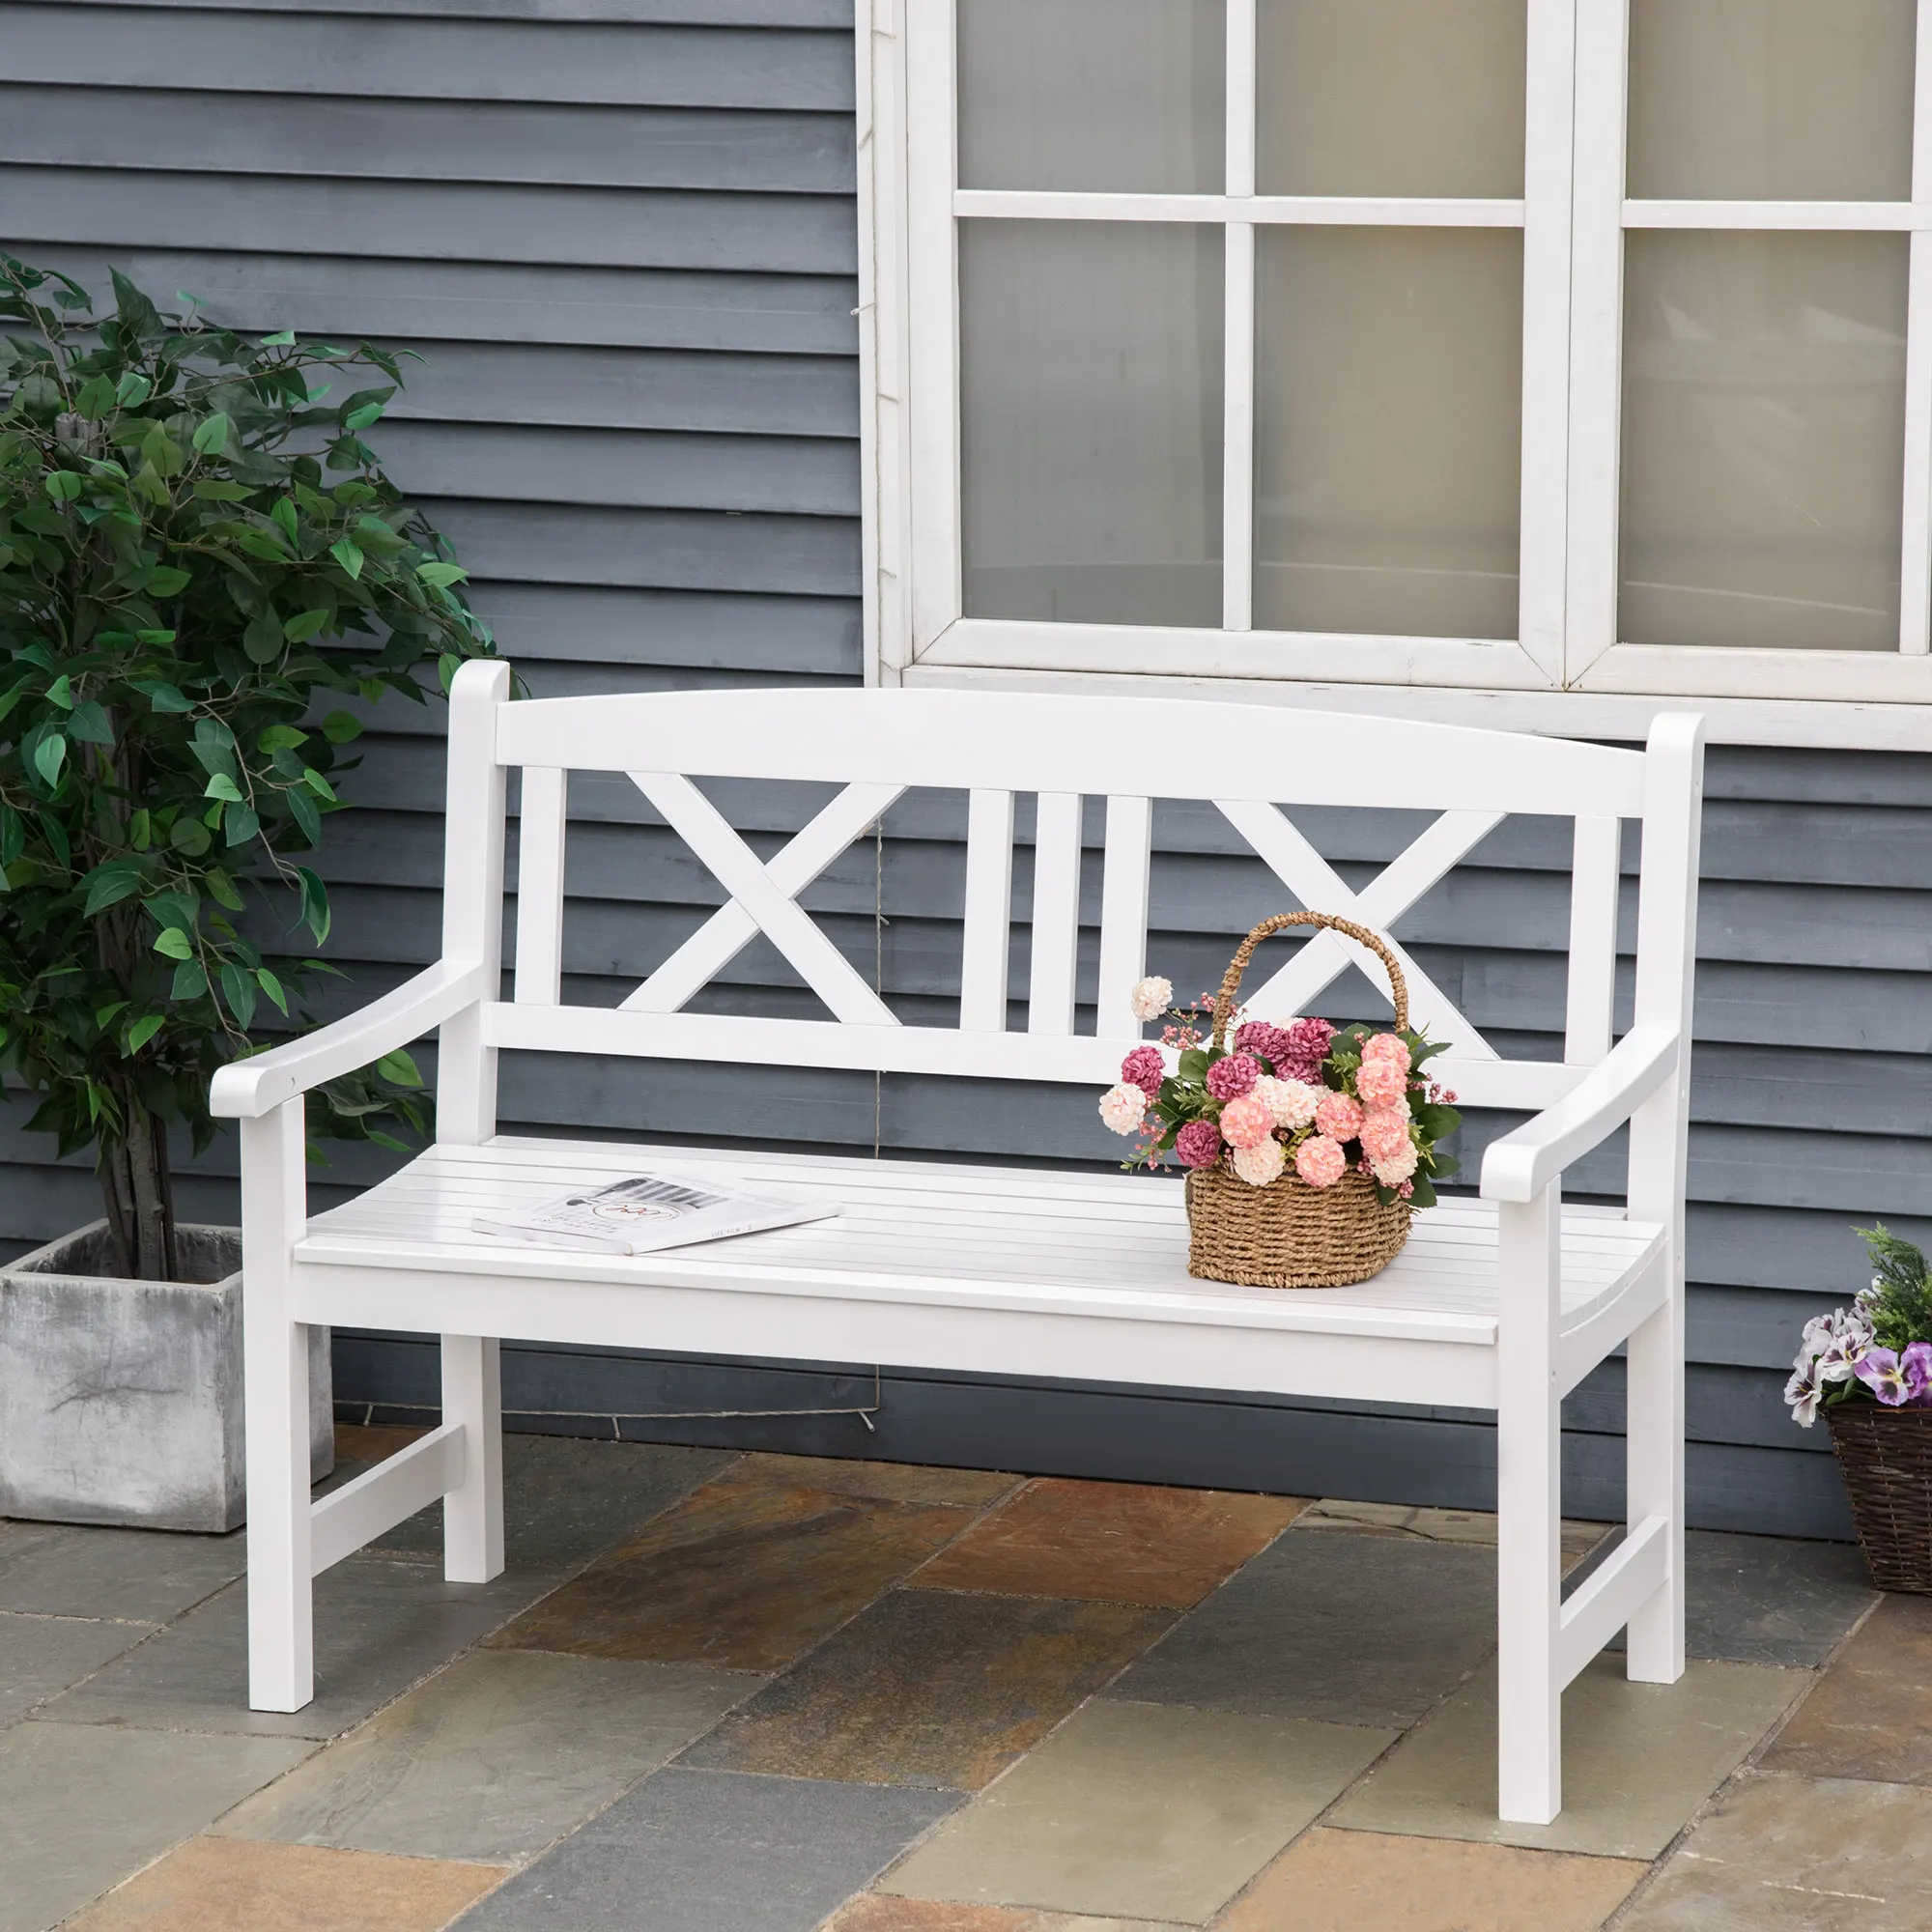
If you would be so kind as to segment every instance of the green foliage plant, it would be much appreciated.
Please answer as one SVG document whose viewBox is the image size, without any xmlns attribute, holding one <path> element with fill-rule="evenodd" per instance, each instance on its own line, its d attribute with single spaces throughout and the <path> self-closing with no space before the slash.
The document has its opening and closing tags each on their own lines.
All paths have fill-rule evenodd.
<svg viewBox="0 0 1932 1932">
<path fill-rule="evenodd" d="M 106 314 L 75 281 L 0 255 L 0 1072 L 39 1100 L 29 1127 L 54 1134 L 64 1154 L 92 1145 L 121 1272 L 152 1279 L 177 1275 L 168 1127 L 183 1122 L 198 1151 L 212 1137 L 207 1087 L 217 1065 L 253 1049 L 257 1015 L 289 1014 L 323 963 L 301 955 L 328 936 L 328 895 L 311 863 L 361 723 L 348 705 L 397 693 L 420 702 L 491 639 L 456 589 L 465 575 L 362 439 L 402 384 L 397 360 L 378 348 L 303 345 L 287 332 L 255 339 L 204 323 L 192 303 L 167 314 L 118 272 Z M 419 1083 L 406 1055 L 339 1085 L 337 1131 L 379 1139 L 381 1108 Z"/>
</svg>

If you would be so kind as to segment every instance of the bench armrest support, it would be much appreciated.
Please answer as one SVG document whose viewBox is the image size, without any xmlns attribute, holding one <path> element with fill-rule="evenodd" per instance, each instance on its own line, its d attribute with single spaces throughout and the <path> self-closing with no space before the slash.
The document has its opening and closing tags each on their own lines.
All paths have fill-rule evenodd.
<svg viewBox="0 0 1932 1932">
<path fill-rule="evenodd" d="M 216 1071 L 211 1087 L 211 1113 L 220 1118 L 255 1118 L 317 1086 L 368 1064 L 403 1046 L 483 996 L 482 964 L 442 960 L 354 1014 L 274 1049 L 227 1065 Z"/>
<path fill-rule="evenodd" d="M 1672 1029 L 1643 1025 L 1633 1029 L 1570 1095 L 1490 1146 L 1484 1159 L 1480 1191 L 1484 1199 L 1521 1203 L 1530 1202 L 1575 1159 L 1597 1145 L 1631 1117 L 1639 1105 L 1676 1073 L 1681 1048 L 1680 1036 Z"/>
</svg>

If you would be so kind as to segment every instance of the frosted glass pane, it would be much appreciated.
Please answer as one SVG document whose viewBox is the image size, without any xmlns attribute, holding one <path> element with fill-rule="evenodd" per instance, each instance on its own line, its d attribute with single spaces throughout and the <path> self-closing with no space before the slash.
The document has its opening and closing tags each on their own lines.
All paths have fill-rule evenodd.
<svg viewBox="0 0 1932 1932">
<path fill-rule="evenodd" d="M 1526 8 L 1523 0 L 1262 0 L 1259 11 L 1258 185 L 1264 193 L 1519 197 L 1523 191 Z"/>
<path fill-rule="evenodd" d="M 1223 253 L 1220 230 L 1183 225 L 981 220 L 960 222 L 962 493 L 965 611 L 971 616 L 1218 626 L 1220 617 Z"/>
<path fill-rule="evenodd" d="M 1898 641 L 1908 238 L 1882 234 L 1775 234 L 1654 231 L 1630 234 L 1627 244 L 1620 638 L 1639 643 L 1895 650 Z"/>
<path fill-rule="evenodd" d="M 1225 184 L 1225 0 L 958 0 L 958 109 L 960 183 L 967 187 L 1220 193 Z"/>
<path fill-rule="evenodd" d="M 1520 409 L 1521 254 L 1520 230 L 1308 228 L 1264 229 L 1258 237 L 1255 623 L 1265 628 L 1505 639 L 1517 636 Z"/>
<path fill-rule="evenodd" d="M 1915 24 L 1915 0 L 1632 0 L 1628 192 L 1637 198 L 1907 198 L 1910 192 Z"/>
</svg>

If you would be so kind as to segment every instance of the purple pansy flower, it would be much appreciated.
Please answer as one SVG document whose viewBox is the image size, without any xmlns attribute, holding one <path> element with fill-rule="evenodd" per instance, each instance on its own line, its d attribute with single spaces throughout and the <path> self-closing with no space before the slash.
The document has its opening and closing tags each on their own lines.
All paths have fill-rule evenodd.
<svg viewBox="0 0 1932 1932">
<path fill-rule="evenodd" d="M 1908 1391 L 1906 1402 L 1913 1406 L 1932 1406 L 1932 1342 L 1922 1340 L 1910 1343 L 1900 1354 L 1900 1365 Z"/>
<path fill-rule="evenodd" d="M 1854 1367 L 1854 1375 L 1871 1390 L 1879 1404 L 1889 1406 L 1902 1406 L 1912 1393 L 1905 1370 L 1897 1353 L 1888 1349 L 1874 1347 L 1865 1351 Z"/>
</svg>

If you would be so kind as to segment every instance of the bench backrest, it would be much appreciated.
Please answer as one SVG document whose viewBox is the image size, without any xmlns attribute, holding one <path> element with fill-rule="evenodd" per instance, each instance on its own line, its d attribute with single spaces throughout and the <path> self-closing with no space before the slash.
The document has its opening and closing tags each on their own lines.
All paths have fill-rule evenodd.
<svg viewBox="0 0 1932 1932">
<path fill-rule="evenodd" d="M 1413 1024 L 1451 1043 L 1441 1073 L 1468 1105 L 1538 1110 L 1566 1094 L 1611 1047 L 1622 820 L 1643 822 L 1635 1017 L 1688 1031 L 1701 762 L 1699 720 L 1661 718 L 1645 752 L 1403 720 L 1214 702 L 967 691 L 767 689 L 508 701 L 507 667 L 476 662 L 459 671 L 452 693 L 444 956 L 496 961 L 500 953 L 505 774 L 522 769 L 513 999 L 485 1003 L 470 1024 L 444 1029 L 441 1138 L 470 1140 L 494 1130 L 494 1050 L 511 1048 L 1107 1085 L 1140 1034 L 1126 993 L 1146 970 L 1152 797 L 1211 802 L 1282 882 L 1281 909 L 1296 903 L 1351 917 L 1390 936 L 1409 980 Z M 1402 915 L 1511 812 L 1556 815 L 1576 822 L 1563 1062 L 1505 1061 L 1401 947 Z M 953 1025 L 903 1025 L 799 904 L 799 895 L 910 787 L 963 790 L 969 797 L 958 1018 Z M 614 1010 L 561 1004 L 566 776 L 572 770 L 625 774 L 723 886 L 727 900 Z M 1359 893 L 1348 887 L 1279 807 L 1422 808 L 1437 814 L 1408 848 Z M 750 1018 L 685 1010 L 692 998 L 761 932 L 829 1009 L 829 1018 Z M 773 859 L 759 861 L 693 780 L 828 781 L 844 786 Z M 1386 988 L 1378 964 L 1348 943 L 1321 933 L 1281 963 L 1260 960 L 1243 994 L 1251 1015 L 1272 1019 L 1310 1010 L 1339 972 L 1359 963 Z M 1083 798 L 1105 797 L 1096 1035 L 1075 1033 Z M 1024 1032 L 1008 1026 L 1015 793 L 1037 798 Z"/>
</svg>

